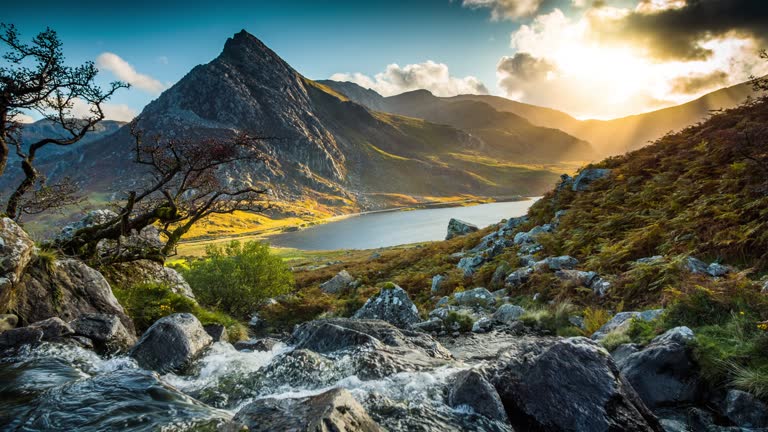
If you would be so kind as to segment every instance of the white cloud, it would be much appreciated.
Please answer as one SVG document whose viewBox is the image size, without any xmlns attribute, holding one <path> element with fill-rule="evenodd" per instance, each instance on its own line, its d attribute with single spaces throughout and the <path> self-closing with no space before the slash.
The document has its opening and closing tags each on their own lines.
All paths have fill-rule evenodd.
<svg viewBox="0 0 768 432">
<path fill-rule="evenodd" d="M 508 20 L 514 20 L 536 14 L 544 0 L 462 0 L 462 6 L 474 9 L 483 8 L 487 8 L 491 10 L 491 19 L 495 21 L 507 19 Z"/>
<path fill-rule="evenodd" d="M 101 105 L 106 120 L 131 121 L 137 114 L 137 112 L 125 104 L 115 104 L 105 103 Z M 90 110 L 92 106 L 80 99 L 75 99 L 71 112 L 72 116 L 79 118 L 86 118 L 94 115 Z"/>
<path fill-rule="evenodd" d="M 127 62 L 119 56 L 113 53 L 106 52 L 99 55 L 96 62 L 99 68 L 108 70 L 114 74 L 117 78 L 130 84 L 136 87 L 152 94 L 158 94 L 164 90 L 165 86 L 159 81 L 147 75 L 139 73 Z"/>
<path fill-rule="evenodd" d="M 423 63 L 411 64 L 402 67 L 396 64 L 389 64 L 385 71 L 377 74 L 373 77 L 358 73 L 337 73 L 331 76 L 331 80 L 353 82 L 363 87 L 371 89 L 385 96 L 390 96 L 413 90 L 422 89 L 428 90 L 437 96 L 454 96 L 460 94 L 488 94 L 487 88 L 479 79 L 473 76 L 468 76 L 461 78 L 450 76 L 448 65 L 429 60 Z"/>
<path fill-rule="evenodd" d="M 29 123 L 33 123 L 36 121 L 35 118 L 29 115 L 23 113 L 19 113 L 14 116 L 13 120 L 20 123 L 24 123 L 28 124 Z"/>
</svg>

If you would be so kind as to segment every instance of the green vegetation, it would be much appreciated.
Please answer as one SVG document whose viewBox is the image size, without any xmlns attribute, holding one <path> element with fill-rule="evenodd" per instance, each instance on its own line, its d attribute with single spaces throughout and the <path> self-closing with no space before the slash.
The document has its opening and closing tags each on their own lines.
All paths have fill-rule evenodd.
<svg viewBox="0 0 768 432">
<path fill-rule="evenodd" d="M 465 332 L 469 332 L 472 328 L 474 323 L 473 319 L 468 315 L 452 311 L 449 312 L 444 321 L 446 327 L 455 331 Z"/>
<path fill-rule="evenodd" d="M 240 318 L 245 319 L 260 307 L 266 299 L 288 293 L 293 287 L 294 282 L 292 274 L 281 258 L 271 254 L 267 244 L 259 242 L 249 242 L 242 244 L 238 241 L 233 241 L 222 248 L 213 244 L 207 248 L 205 258 L 190 262 L 188 266 L 179 268 L 190 285 L 196 297 L 201 304 L 221 310 Z"/>
<path fill-rule="evenodd" d="M 37 263 L 50 272 L 60 256 L 59 252 L 55 249 L 42 247 L 37 250 L 36 257 Z"/>
</svg>

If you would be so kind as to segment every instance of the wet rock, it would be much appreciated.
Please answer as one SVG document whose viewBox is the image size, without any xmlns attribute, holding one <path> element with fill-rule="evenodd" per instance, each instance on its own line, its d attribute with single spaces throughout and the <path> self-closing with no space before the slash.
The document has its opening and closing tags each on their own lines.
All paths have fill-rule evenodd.
<svg viewBox="0 0 768 432">
<path fill-rule="evenodd" d="M 456 408 L 462 406 L 468 406 L 475 412 L 491 419 L 503 422 L 508 422 L 507 415 L 505 411 L 500 398 L 495 388 L 479 373 L 475 371 L 469 370 L 460 372 L 456 375 L 455 380 L 449 391 L 448 402 L 449 406 Z"/>
<path fill-rule="evenodd" d="M 519 341 L 516 345 L 500 354 L 495 372 L 490 380 L 498 392 L 510 421 L 515 429 L 546 432 L 563 430 L 591 432 L 612 431 L 642 432 L 663 430 L 658 421 L 622 376 L 608 353 L 596 343 L 586 338 L 554 339 L 536 339 L 526 338 Z"/>
<path fill-rule="evenodd" d="M 505 283 L 508 287 L 513 288 L 521 285 L 526 282 L 527 282 L 534 270 L 530 267 L 524 267 L 516 270 L 509 274 L 505 280 Z"/>
<path fill-rule="evenodd" d="M 203 327 L 208 335 L 212 338 L 213 342 L 229 342 L 228 334 L 225 326 L 221 324 L 207 324 L 203 326 Z"/>
<path fill-rule="evenodd" d="M 461 258 L 461 259 L 457 265 L 458 268 L 462 270 L 465 277 L 468 277 L 474 274 L 475 270 L 487 260 L 480 254 Z"/>
<path fill-rule="evenodd" d="M 440 291 L 442 284 L 446 279 L 447 278 L 443 275 L 436 275 L 432 278 L 431 289 L 431 293 L 434 294 Z"/>
<path fill-rule="evenodd" d="M 140 284 L 154 283 L 159 284 L 166 285 L 175 293 L 194 299 L 195 297 L 191 288 L 181 275 L 174 269 L 157 262 L 145 259 L 141 259 L 128 262 L 112 264 L 103 269 L 104 274 L 111 284 L 115 286 L 129 287 Z"/>
<path fill-rule="evenodd" d="M 154 323 L 142 336 L 129 353 L 142 368 L 153 370 L 161 373 L 180 370 L 196 358 L 212 343 L 212 339 L 205 331 L 203 327 L 194 315 L 187 313 L 179 313 L 164 317 Z"/>
<path fill-rule="evenodd" d="M 245 425 L 250 431 L 301 431 L 324 432 L 379 432 L 384 430 L 372 420 L 364 408 L 353 397 L 346 389 L 336 388 L 314 396 L 295 399 L 278 399 L 270 398 L 257 400 L 243 407 L 233 418 L 233 423 Z"/>
<path fill-rule="evenodd" d="M 111 354 L 126 351 L 136 342 L 136 338 L 124 327 L 118 316 L 110 314 L 92 314 L 84 314 L 69 323 L 74 330 L 76 335 L 85 337 L 93 341 L 94 345 L 99 352 Z"/>
<path fill-rule="evenodd" d="M 0 314 L 0 332 L 12 329 L 16 327 L 19 321 L 17 316 L 12 314 Z"/>
<path fill-rule="evenodd" d="M 489 292 L 486 288 L 480 287 L 466 291 L 458 292 L 453 295 L 455 303 L 460 306 L 477 307 L 486 308 L 492 306 L 496 300 L 493 294 Z"/>
<path fill-rule="evenodd" d="M 657 309 L 640 312 L 634 311 L 617 313 L 605 324 L 590 337 L 595 340 L 602 340 L 608 333 L 628 328 L 631 322 L 631 319 L 636 318 L 645 321 L 650 321 L 656 318 L 663 313 L 663 309 Z"/>
<path fill-rule="evenodd" d="M 417 308 L 403 289 L 395 284 L 389 283 L 383 287 L 377 295 L 368 299 L 364 305 L 355 313 L 353 318 L 358 319 L 379 319 L 390 323 L 398 327 L 405 328 L 421 321 Z"/>
<path fill-rule="evenodd" d="M 271 338 L 262 338 L 258 339 L 252 339 L 245 341 L 239 341 L 234 344 L 235 349 L 239 351 L 259 351 L 263 352 L 270 351 L 278 344 L 280 343 L 277 339 Z"/>
<path fill-rule="evenodd" d="M 59 318 L 57 317 L 54 317 L 33 323 L 28 327 L 40 329 L 43 333 L 43 340 L 48 341 L 54 341 L 74 334 L 75 332 L 71 326 Z"/>
<path fill-rule="evenodd" d="M 493 315 L 492 318 L 495 321 L 504 324 L 510 324 L 518 320 L 526 312 L 523 308 L 519 306 L 510 304 L 504 304 L 499 307 Z"/>
<path fill-rule="evenodd" d="M 43 332 L 40 328 L 26 327 L 22 327 L 4 331 L 0 333 L 0 350 L 19 347 L 23 345 L 36 344 L 43 340 Z"/>
<path fill-rule="evenodd" d="M 349 287 L 350 284 L 354 282 L 354 278 L 345 270 L 342 270 L 334 276 L 329 280 L 325 282 L 320 285 L 320 289 L 325 292 L 334 294 L 339 292 Z"/>
<path fill-rule="evenodd" d="M 635 389 L 646 404 L 652 408 L 696 402 L 700 394 L 701 382 L 697 367 L 687 343 L 694 337 L 692 331 L 686 327 L 677 327 L 656 338 L 644 349 L 628 356 L 619 363 L 622 373 Z"/>
<path fill-rule="evenodd" d="M 0 218 L 0 292 L 11 286 L 17 284 L 20 280 L 23 272 L 33 257 L 34 243 L 24 230 L 12 220 L 6 217 Z"/>
<path fill-rule="evenodd" d="M 447 230 L 446 241 L 456 237 L 461 236 L 475 232 L 479 230 L 478 226 L 453 218 L 449 222 Z"/>
<path fill-rule="evenodd" d="M 587 190 L 592 183 L 603 178 L 607 177 L 611 174 L 612 170 L 610 169 L 584 169 L 574 178 L 572 188 L 573 191 L 583 191 Z"/>
<path fill-rule="evenodd" d="M 486 317 L 483 317 L 478 320 L 474 322 L 471 331 L 474 333 L 486 333 L 490 331 L 493 327 L 494 321 Z"/>
<path fill-rule="evenodd" d="M 768 406 L 750 394 L 739 390 L 733 389 L 727 392 L 724 404 L 724 415 L 736 425 L 743 428 L 768 428 Z"/>
</svg>

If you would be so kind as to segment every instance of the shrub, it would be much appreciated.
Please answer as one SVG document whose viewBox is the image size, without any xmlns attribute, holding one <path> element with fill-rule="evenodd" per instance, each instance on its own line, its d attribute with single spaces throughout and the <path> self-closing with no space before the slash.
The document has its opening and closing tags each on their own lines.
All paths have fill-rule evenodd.
<svg viewBox="0 0 768 432">
<path fill-rule="evenodd" d="M 571 304 L 566 302 L 546 306 L 542 308 L 533 308 L 526 311 L 519 319 L 527 326 L 536 328 L 547 331 L 553 334 L 559 334 L 568 335 L 574 331 L 568 329 L 574 326 L 569 322 L 569 318 L 575 311 L 575 307 Z"/>
<path fill-rule="evenodd" d="M 606 309 L 587 307 L 584 312 L 584 329 L 583 333 L 586 335 L 592 335 L 606 323 L 611 319 L 611 315 Z"/>
<path fill-rule="evenodd" d="M 471 331 L 474 323 L 471 317 L 465 314 L 459 313 L 451 310 L 448 314 L 444 322 L 446 327 L 454 331 L 467 332 Z"/>
<path fill-rule="evenodd" d="M 60 255 L 58 251 L 59 250 L 42 247 L 37 250 L 36 256 L 36 262 L 44 268 L 49 271 L 51 271 L 56 262 L 59 258 Z"/>
<path fill-rule="evenodd" d="M 296 294 L 280 300 L 277 303 L 264 308 L 260 312 L 260 316 L 275 330 L 290 330 L 294 325 L 315 319 L 321 315 L 335 312 L 337 302 L 335 298 L 323 292 L 317 287 L 313 287 L 302 290 Z"/>
<path fill-rule="evenodd" d="M 637 343 L 643 345 L 647 345 L 651 340 L 664 331 L 668 329 L 668 328 L 664 326 L 664 322 L 663 318 L 659 318 L 649 321 L 633 318 L 630 323 L 627 333 L 633 343 Z"/>
<path fill-rule="evenodd" d="M 238 241 L 233 241 L 223 248 L 213 245 L 206 247 L 206 258 L 190 262 L 188 270 L 182 269 L 182 273 L 201 304 L 215 308 L 244 319 L 256 310 L 268 298 L 287 293 L 292 289 L 294 283 L 292 274 L 281 258 L 271 254 L 267 244 L 259 242 L 248 242 L 243 245 Z"/>
<path fill-rule="evenodd" d="M 610 352 L 614 350 L 619 346 L 631 342 L 629 335 L 624 331 L 613 331 L 607 334 L 600 342 L 606 349 Z"/>
</svg>

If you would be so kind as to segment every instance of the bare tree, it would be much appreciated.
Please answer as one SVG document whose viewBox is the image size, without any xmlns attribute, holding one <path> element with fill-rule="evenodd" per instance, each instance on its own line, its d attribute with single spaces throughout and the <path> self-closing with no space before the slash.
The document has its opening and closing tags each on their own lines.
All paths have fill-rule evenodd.
<svg viewBox="0 0 768 432">
<path fill-rule="evenodd" d="M 757 77 L 753 75 L 749 77 L 754 91 L 759 92 L 764 91 L 768 91 L 768 77 L 764 76 L 762 77 Z M 759 55 L 760 59 L 768 61 L 768 51 L 764 50 L 760 50 Z"/>
<path fill-rule="evenodd" d="M 147 258 L 162 260 L 173 254 L 179 241 L 196 223 L 213 214 L 224 214 L 239 211 L 264 211 L 269 205 L 266 199 L 269 190 L 240 185 L 234 186 L 222 178 L 221 168 L 245 161 L 266 161 L 268 157 L 256 149 L 256 143 L 269 138 L 241 134 L 229 139 L 210 138 L 201 140 L 181 139 L 165 140 L 157 136 L 147 139 L 134 121 L 131 125 L 131 132 L 135 140 L 134 160 L 137 164 L 148 167 L 152 180 L 142 192 L 130 191 L 116 217 L 102 224 L 80 229 L 67 239 L 58 241 L 57 246 L 66 253 L 92 259 L 98 256 L 98 243 L 105 239 L 119 242 L 122 237 L 138 232 L 151 225 L 156 226 L 165 237 L 165 243 L 157 256 Z M 115 257 L 106 257 L 106 261 L 119 259 L 118 252 Z"/>
<path fill-rule="evenodd" d="M 8 199 L 5 212 L 10 218 L 17 218 L 25 195 L 31 192 L 38 182 L 44 191 L 45 180 L 34 166 L 36 156 L 44 148 L 51 145 L 68 146 L 77 143 L 105 117 L 102 106 L 119 88 L 128 88 L 128 83 L 114 82 L 105 90 L 93 83 L 99 71 L 91 61 L 76 67 L 66 66 L 61 43 L 55 31 L 48 29 L 34 37 L 30 45 L 22 42 L 14 25 L 0 24 L 0 39 L 7 47 L 2 57 L 5 63 L 0 68 L 0 176 L 4 173 L 7 165 L 10 149 L 15 147 L 24 177 Z M 21 140 L 18 118 L 25 111 L 36 111 L 63 129 L 65 136 L 45 138 L 31 144 L 26 149 Z M 86 104 L 88 113 L 84 118 L 75 118 L 73 111 L 76 104 Z M 57 186 L 47 192 L 62 187 Z"/>
</svg>

